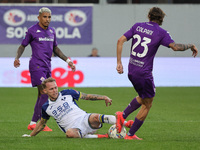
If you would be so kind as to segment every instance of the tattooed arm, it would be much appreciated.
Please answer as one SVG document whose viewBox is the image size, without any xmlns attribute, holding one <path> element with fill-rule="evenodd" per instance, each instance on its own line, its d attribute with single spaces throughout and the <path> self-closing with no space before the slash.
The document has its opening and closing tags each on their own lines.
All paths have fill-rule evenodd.
<svg viewBox="0 0 200 150">
<path fill-rule="evenodd" d="M 101 95 L 91 94 L 87 94 L 83 93 L 82 92 L 81 99 L 88 100 L 93 100 L 91 101 L 98 100 L 105 100 L 106 106 L 110 106 L 112 103 L 112 99 L 109 98 L 109 97 Z"/>
<path fill-rule="evenodd" d="M 169 46 L 171 48 L 175 51 L 184 51 L 188 49 L 191 49 L 192 53 L 193 52 L 192 56 L 196 57 L 198 53 L 198 51 L 195 45 L 193 44 L 184 44 L 170 43 Z"/>
<path fill-rule="evenodd" d="M 20 45 L 17 51 L 17 52 L 14 63 L 14 67 L 16 67 L 16 68 L 20 66 L 20 62 L 19 59 L 23 53 L 25 49 L 26 48 L 22 45 Z"/>
<path fill-rule="evenodd" d="M 60 58 L 64 61 L 66 61 L 68 57 L 64 55 L 60 49 L 56 46 L 56 47 L 53 48 L 54 53 Z"/>
<path fill-rule="evenodd" d="M 39 132 L 43 130 L 46 125 L 47 121 L 46 119 L 41 118 L 41 120 L 37 123 L 35 128 L 34 129 L 30 134 L 30 136 L 36 136 Z"/>
<path fill-rule="evenodd" d="M 65 61 L 69 58 L 68 57 L 64 55 L 62 51 L 57 47 L 57 46 L 53 48 L 54 53 L 60 58 L 64 61 Z M 72 63 L 74 62 L 69 62 L 68 64 L 71 68 L 73 72 L 77 69 L 76 68 L 74 64 Z"/>
</svg>

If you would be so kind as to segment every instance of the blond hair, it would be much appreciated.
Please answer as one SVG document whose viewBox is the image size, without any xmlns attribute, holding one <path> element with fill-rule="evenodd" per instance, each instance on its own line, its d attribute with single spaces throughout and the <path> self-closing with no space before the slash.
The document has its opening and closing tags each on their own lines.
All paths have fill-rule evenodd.
<svg viewBox="0 0 200 150">
<path fill-rule="evenodd" d="M 41 82 L 43 83 L 41 84 L 43 89 L 47 88 L 46 87 L 46 83 L 51 82 L 56 82 L 56 80 L 54 78 L 50 77 L 48 78 Z"/>
<path fill-rule="evenodd" d="M 44 12 L 50 13 L 51 15 L 51 10 L 50 9 L 46 7 L 42 7 L 39 11 L 39 15 L 40 15 Z"/>
</svg>

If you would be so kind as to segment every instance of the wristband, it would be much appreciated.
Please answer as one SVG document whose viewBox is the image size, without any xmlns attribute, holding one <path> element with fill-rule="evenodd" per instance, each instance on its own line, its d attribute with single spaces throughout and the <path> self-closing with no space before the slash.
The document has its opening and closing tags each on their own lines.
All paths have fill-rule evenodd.
<svg viewBox="0 0 200 150">
<path fill-rule="evenodd" d="M 66 61 L 69 65 L 69 62 L 72 62 L 68 57 Z"/>
</svg>

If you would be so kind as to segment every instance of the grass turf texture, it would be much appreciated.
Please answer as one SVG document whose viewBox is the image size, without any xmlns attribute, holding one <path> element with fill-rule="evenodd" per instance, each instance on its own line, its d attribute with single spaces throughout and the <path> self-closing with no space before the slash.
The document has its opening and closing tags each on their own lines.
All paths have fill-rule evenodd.
<svg viewBox="0 0 200 150">
<path fill-rule="evenodd" d="M 153 105 L 147 118 L 143 125 L 136 134 L 144 140 L 140 141 L 129 141 L 122 139 L 66 139 L 65 134 L 61 132 L 53 118 L 48 121 L 48 126 L 53 129 L 53 132 L 41 132 L 36 137 L 26 138 L 21 137 L 24 133 L 28 134 L 32 131 L 27 130 L 27 126 L 29 123 L 32 116 L 37 94 L 37 88 L 0 88 L 1 97 L 0 102 L 0 149 L 3 150 L 22 150 L 26 149 L 30 150 L 39 149 L 58 150 L 62 149 L 77 150 L 92 150 L 125 149 L 160 150 L 195 150 L 200 149 L 200 117 L 199 113 L 200 103 L 200 87 L 158 87 L 155 99 L 154 100 Z M 75 88 L 75 89 L 85 93 L 106 95 L 113 99 L 113 104 L 109 107 L 105 107 L 104 101 L 86 101 L 82 100 L 78 103 L 80 107 L 88 112 L 107 114 L 113 114 L 117 111 L 122 111 L 128 104 L 136 94 L 133 88 Z M 99 134 L 105 134 L 111 125 L 104 124 L 103 128 L 98 131 Z M 133 120 L 138 111 L 136 111 L 127 118 Z"/>
</svg>

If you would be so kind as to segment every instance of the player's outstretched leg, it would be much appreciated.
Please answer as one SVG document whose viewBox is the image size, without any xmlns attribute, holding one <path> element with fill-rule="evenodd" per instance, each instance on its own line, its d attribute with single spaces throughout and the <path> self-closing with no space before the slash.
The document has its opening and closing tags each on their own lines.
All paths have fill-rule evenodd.
<svg viewBox="0 0 200 150">
<path fill-rule="evenodd" d="M 116 124 L 116 117 L 113 115 L 108 115 L 100 114 L 99 117 L 99 122 L 101 123 Z M 131 128 L 131 127 L 134 122 L 133 120 L 127 120 L 129 121 L 124 121 L 123 126 L 126 126 L 127 128 Z"/>
</svg>

